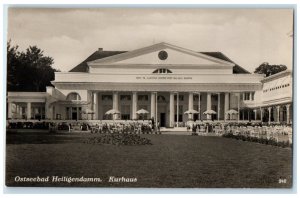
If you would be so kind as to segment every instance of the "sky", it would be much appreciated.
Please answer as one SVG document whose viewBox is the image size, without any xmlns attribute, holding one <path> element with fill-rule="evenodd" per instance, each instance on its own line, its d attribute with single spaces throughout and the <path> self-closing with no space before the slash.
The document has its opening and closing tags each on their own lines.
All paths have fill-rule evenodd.
<svg viewBox="0 0 300 198">
<path fill-rule="evenodd" d="M 52 57 L 54 61 L 53 67 L 62 71 L 68 71 L 81 62 L 100 47 L 106 50 L 128 51 L 151 45 L 155 43 L 164 42 L 199 52 L 220 51 L 241 66 L 251 72 L 263 62 L 268 62 L 272 64 L 284 64 L 291 70 L 293 59 L 293 40 L 291 36 L 293 28 L 293 11 L 289 9 L 225 9 L 175 8 L 171 9 L 161 8 L 117 8 L 77 9 L 9 8 L 8 15 L 8 23 L 7 40 L 11 39 L 13 45 L 18 45 L 20 50 L 24 50 L 28 47 L 35 45 L 42 49 L 45 55 Z"/>
</svg>

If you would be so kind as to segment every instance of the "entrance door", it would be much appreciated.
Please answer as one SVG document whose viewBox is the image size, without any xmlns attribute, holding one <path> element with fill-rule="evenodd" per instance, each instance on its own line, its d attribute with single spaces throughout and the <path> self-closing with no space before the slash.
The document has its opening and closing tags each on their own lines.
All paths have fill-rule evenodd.
<svg viewBox="0 0 300 198">
<path fill-rule="evenodd" d="M 165 117 L 165 113 L 160 113 L 160 125 L 161 127 L 165 127 L 166 121 Z"/>
<path fill-rule="evenodd" d="M 72 120 L 77 120 L 77 112 L 72 112 Z"/>
<path fill-rule="evenodd" d="M 193 114 L 193 120 L 195 121 L 199 120 L 199 114 Z"/>
</svg>

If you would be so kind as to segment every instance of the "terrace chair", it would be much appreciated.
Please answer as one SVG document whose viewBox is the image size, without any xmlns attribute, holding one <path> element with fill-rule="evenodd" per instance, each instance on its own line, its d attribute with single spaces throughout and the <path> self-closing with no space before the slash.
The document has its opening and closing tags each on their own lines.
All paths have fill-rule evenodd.
<svg viewBox="0 0 300 198">
<path fill-rule="evenodd" d="M 289 131 L 288 132 L 289 144 L 292 144 L 292 130 L 291 130 Z"/>
<path fill-rule="evenodd" d="M 231 133 L 231 128 L 228 124 L 228 126 L 226 126 L 225 132 L 227 133 Z"/>
<path fill-rule="evenodd" d="M 91 126 L 91 133 L 94 133 L 95 131 L 96 126 L 95 128 L 95 126 Z"/>
<path fill-rule="evenodd" d="M 68 125 L 69 129 L 69 132 L 72 132 L 73 131 L 73 127 L 72 124 L 70 124 Z"/>
<path fill-rule="evenodd" d="M 99 125 L 98 129 L 99 133 L 103 133 L 104 132 L 103 129 L 104 128 L 103 125 Z"/>
<path fill-rule="evenodd" d="M 268 127 L 266 126 L 262 126 L 262 135 L 266 135 L 268 130 Z"/>
<path fill-rule="evenodd" d="M 267 127 L 266 135 L 268 140 L 272 138 L 273 138 L 273 131 L 272 127 Z"/>
<path fill-rule="evenodd" d="M 222 135 L 222 131 L 220 126 L 219 125 L 215 125 L 217 126 L 214 126 L 213 131 L 216 135 Z"/>
<path fill-rule="evenodd" d="M 241 126 L 240 129 L 240 134 L 246 136 L 250 136 L 250 129 L 247 129 L 249 128 L 245 126 Z"/>
<path fill-rule="evenodd" d="M 206 127 L 202 125 L 201 124 L 199 131 L 200 134 L 205 135 L 206 133 Z"/>
<path fill-rule="evenodd" d="M 254 137 L 254 127 L 251 126 L 247 126 L 246 128 L 246 132 L 250 137 Z"/>
<path fill-rule="evenodd" d="M 253 137 L 259 138 L 259 136 L 260 132 L 258 127 L 257 126 L 253 127 L 253 129 L 254 130 L 250 131 L 250 136 Z"/>
<path fill-rule="evenodd" d="M 292 127 L 287 127 L 288 129 L 287 130 L 289 139 L 289 143 L 292 144 L 293 142 L 293 131 Z"/>
<path fill-rule="evenodd" d="M 285 126 L 283 128 L 283 133 L 284 135 L 288 135 L 289 127 Z"/>
<path fill-rule="evenodd" d="M 233 135 L 236 135 L 234 136 L 241 134 L 241 128 L 237 126 L 233 126 L 232 133 L 233 131 Z"/>
<path fill-rule="evenodd" d="M 257 130 L 259 138 L 260 137 L 262 136 L 262 127 L 258 126 L 257 125 L 255 130 Z"/>
</svg>

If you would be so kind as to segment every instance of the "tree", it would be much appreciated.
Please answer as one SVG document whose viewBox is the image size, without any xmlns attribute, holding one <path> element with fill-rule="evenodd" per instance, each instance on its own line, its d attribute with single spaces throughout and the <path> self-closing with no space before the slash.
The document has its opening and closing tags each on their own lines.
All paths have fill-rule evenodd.
<svg viewBox="0 0 300 198">
<path fill-rule="evenodd" d="M 44 56 L 43 51 L 36 46 L 29 46 L 25 52 L 18 52 L 18 46 L 11 46 L 11 41 L 9 41 L 7 45 L 7 87 L 8 91 L 45 91 L 46 86 L 51 86 L 51 81 L 54 80 L 54 72 L 57 71 L 52 66 L 54 62 L 52 57 Z"/>
<path fill-rule="evenodd" d="M 18 46 L 11 46 L 11 41 L 9 40 L 7 44 L 7 89 L 13 91 L 18 87 L 19 87 L 18 80 L 18 76 L 16 75 L 17 71 L 17 65 L 20 65 L 19 60 L 20 53 L 18 51 Z"/>
<path fill-rule="evenodd" d="M 260 66 L 255 69 L 254 73 L 262 74 L 266 74 L 266 78 L 267 77 L 274 74 L 278 73 L 287 69 L 288 68 L 284 65 L 269 65 L 269 63 L 267 62 L 265 62 L 260 65 Z"/>
</svg>

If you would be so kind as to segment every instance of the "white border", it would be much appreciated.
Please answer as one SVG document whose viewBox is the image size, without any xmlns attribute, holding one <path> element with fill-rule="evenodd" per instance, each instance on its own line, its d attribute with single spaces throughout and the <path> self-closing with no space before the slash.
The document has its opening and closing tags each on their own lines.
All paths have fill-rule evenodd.
<svg viewBox="0 0 300 198">
<path fill-rule="evenodd" d="M 171 197 L 183 196 L 180 194 L 199 193 L 215 193 L 223 197 L 240 197 L 239 193 L 250 193 L 242 195 L 246 197 L 253 196 L 253 193 L 263 194 L 264 198 L 266 193 L 269 194 L 273 194 L 272 197 L 287 197 L 287 195 L 282 195 L 288 191 L 277 189 L 264 190 L 248 189 L 236 189 L 220 190 L 212 190 L 203 189 L 194 191 L 189 189 L 161 189 L 156 190 L 148 189 L 103 189 L 100 191 L 89 188 L 36 188 L 14 188 L 13 191 L 9 190 L 9 193 L 22 193 L 21 197 L 30 197 L 41 196 L 36 194 L 37 193 L 43 193 L 45 197 L 52 197 L 51 193 L 62 193 L 59 197 L 65 196 L 64 194 L 74 193 L 79 195 L 72 195 L 72 197 L 82 197 L 82 193 L 86 194 L 90 197 L 97 197 L 100 195 L 93 195 L 89 193 L 112 193 L 123 194 L 122 196 L 126 197 L 133 196 L 126 193 L 159 193 L 163 194 L 168 193 L 176 193 Z M 105 7 L 118 6 L 120 5 L 112 5 L 112 3 L 125 5 L 133 7 L 141 7 L 137 3 L 150 6 L 151 7 L 166 7 L 170 6 L 168 0 L 145 0 L 142 2 L 137 0 L 133 1 L 116 0 L 112 2 L 112 0 L 102 0 L 100 6 L 96 0 L 83 0 L 73 1 L 71 5 L 68 0 L 54 0 L 50 1 L 29 0 L 25 2 L 21 0 L 3 0 L 0 15 L 4 16 L 5 12 L 5 6 L 9 4 L 18 4 L 15 6 L 26 7 L 58 7 L 62 6 L 69 7 L 93 7 L 93 4 L 98 4 L 97 7 L 103 6 Z M 286 4 L 294 4 L 296 9 L 300 8 L 297 0 L 277 0 L 274 6 L 275 0 L 257 0 L 240 2 L 240 0 L 230 0 L 225 2 L 221 0 L 211 0 L 207 1 L 187 0 L 182 1 L 178 0 L 173 0 L 171 4 L 176 4 L 181 7 L 191 7 L 197 5 L 187 5 L 190 4 L 194 4 L 205 3 L 197 6 L 208 7 L 252 7 L 282 7 L 289 6 Z M 0 107 L 2 111 L 0 115 L 0 125 L 4 131 L 2 131 L 1 139 L 3 144 L 2 157 L 0 158 L 2 167 L 0 184 L 3 189 L 8 193 L 7 189 L 4 189 L 3 177 L 4 175 L 4 160 L 5 142 L 4 138 L 5 128 L 5 123 L 6 79 L 5 75 L 6 73 L 4 54 L 6 47 L 6 30 L 6 25 L 5 16 L 0 23 L 1 28 L 4 35 L 1 38 L 0 59 L 3 67 L 2 68 L 1 82 L 3 91 L 0 100 L 2 105 Z M 294 79 L 296 80 L 298 75 L 298 71 L 296 63 L 296 57 L 298 57 L 298 51 L 295 50 L 295 54 Z M 298 118 L 295 113 L 298 112 L 298 105 L 296 105 L 296 101 L 294 98 L 294 118 L 297 120 L 293 122 L 297 124 Z M 297 81 L 295 81 L 294 90 L 295 98 L 298 98 L 298 90 Z M 298 29 L 298 17 L 296 14 L 296 22 L 295 36 Z M 16 194 L 2 194 L 6 197 L 16 197 Z M 297 182 L 297 186 L 294 186 L 294 194 L 299 188 L 299 182 Z M 299 178 L 299 171 L 295 174 L 294 172 L 294 178 Z M 297 161 L 293 164 L 299 164 L 299 158 L 294 157 Z M 295 39 L 295 47 L 298 46 L 298 39 Z M 209 194 L 204 196 L 211 196 L 215 197 L 215 194 Z M 298 153 L 298 147 L 296 147 L 295 153 Z M 234 193 L 230 194 L 221 195 L 224 193 Z M 26 194 L 28 193 L 35 193 L 34 195 Z M 288 195 L 294 198 L 295 195 Z M 194 194 L 188 196 L 198 196 Z M 38 5 L 29 5 L 31 4 L 40 4 Z M 297 133 L 297 129 L 295 128 L 295 133 Z M 299 135 L 296 140 L 299 141 Z M 239 4 L 237 5 L 229 5 L 231 4 Z"/>
</svg>

